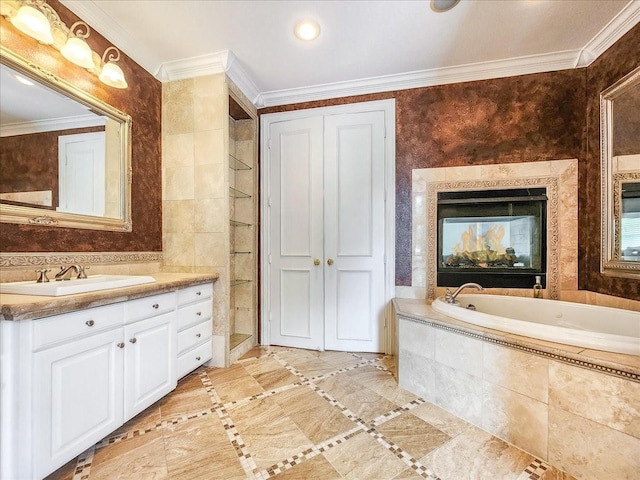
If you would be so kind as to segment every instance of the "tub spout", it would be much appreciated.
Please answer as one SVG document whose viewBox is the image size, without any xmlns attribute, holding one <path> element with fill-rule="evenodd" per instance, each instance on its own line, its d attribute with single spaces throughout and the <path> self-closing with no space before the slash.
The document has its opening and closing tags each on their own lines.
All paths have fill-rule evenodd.
<svg viewBox="0 0 640 480">
<path fill-rule="evenodd" d="M 445 298 L 446 302 L 450 304 L 456 304 L 460 303 L 455 299 L 464 289 L 470 287 L 475 288 L 480 291 L 484 290 L 482 286 L 477 283 L 469 282 L 471 283 L 466 283 L 457 288 L 455 292 L 451 292 L 451 290 L 447 288 Z"/>
</svg>

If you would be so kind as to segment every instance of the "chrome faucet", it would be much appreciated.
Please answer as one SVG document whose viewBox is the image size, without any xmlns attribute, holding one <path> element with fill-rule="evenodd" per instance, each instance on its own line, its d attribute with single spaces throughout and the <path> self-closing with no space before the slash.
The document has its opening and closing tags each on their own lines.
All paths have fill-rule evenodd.
<svg viewBox="0 0 640 480">
<path fill-rule="evenodd" d="M 469 282 L 471 283 L 466 283 L 457 288 L 453 293 L 448 287 L 446 290 L 445 299 L 447 303 L 452 304 L 456 304 L 460 303 L 455 298 L 460 294 L 463 289 L 470 287 L 476 288 L 477 290 L 482 291 L 484 290 L 482 286 L 477 283 Z"/>
<path fill-rule="evenodd" d="M 80 265 L 70 265 L 66 267 L 61 267 L 60 271 L 55 275 L 55 280 L 57 281 L 70 280 L 71 275 L 70 270 L 74 270 L 77 275 L 77 279 L 87 278 L 84 267 Z"/>
</svg>

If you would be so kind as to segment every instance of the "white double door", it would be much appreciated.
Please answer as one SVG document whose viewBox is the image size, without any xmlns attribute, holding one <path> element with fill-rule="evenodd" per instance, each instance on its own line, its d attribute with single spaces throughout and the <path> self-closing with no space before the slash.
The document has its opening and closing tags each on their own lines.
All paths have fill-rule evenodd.
<svg viewBox="0 0 640 480">
<path fill-rule="evenodd" d="M 267 182 L 266 223 L 266 273 L 263 267 L 263 297 L 268 317 L 268 343 L 309 349 L 378 352 L 384 351 L 383 339 L 386 307 L 390 297 L 386 282 L 386 208 L 385 190 L 386 160 L 385 116 L 390 112 L 375 110 L 355 113 L 328 114 L 290 120 L 268 122 L 268 153 L 265 164 Z"/>
</svg>

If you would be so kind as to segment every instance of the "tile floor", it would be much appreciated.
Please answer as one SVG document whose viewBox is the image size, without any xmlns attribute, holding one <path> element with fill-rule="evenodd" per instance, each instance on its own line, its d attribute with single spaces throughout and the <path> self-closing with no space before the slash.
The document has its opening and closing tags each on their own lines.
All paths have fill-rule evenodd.
<svg viewBox="0 0 640 480">
<path fill-rule="evenodd" d="M 95 479 L 277 479 L 425 479 L 460 480 L 465 479 L 568 480 L 573 479 L 537 459 L 398 387 L 392 373 L 392 359 L 383 355 L 309 351 L 282 347 L 256 347 L 228 369 L 200 368 L 183 378 L 174 391 L 47 478 L 68 480 Z"/>
</svg>

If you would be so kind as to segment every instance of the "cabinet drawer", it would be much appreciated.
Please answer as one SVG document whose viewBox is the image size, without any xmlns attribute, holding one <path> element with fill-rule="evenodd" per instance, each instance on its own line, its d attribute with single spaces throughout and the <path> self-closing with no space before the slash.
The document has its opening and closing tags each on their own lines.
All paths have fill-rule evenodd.
<svg viewBox="0 0 640 480">
<path fill-rule="evenodd" d="M 185 305 L 189 303 L 202 300 L 207 298 L 211 298 L 213 294 L 213 283 L 207 283 L 205 284 L 195 285 L 178 291 L 178 305 Z"/>
<path fill-rule="evenodd" d="M 212 320 L 210 319 L 206 321 L 186 329 L 178 333 L 178 353 L 180 354 L 189 349 L 210 338 L 212 331 Z"/>
<path fill-rule="evenodd" d="M 213 308 L 212 301 L 210 298 L 209 300 L 186 306 L 178 308 L 178 329 L 179 331 L 211 318 Z"/>
<path fill-rule="evenodd" d="M 136 321 L 174 310 L 176 306 L 176 296 L 174 292 L 170 292 L 162 294 L 146 297 L 130 301 L 126 303 L 126 323 L 130 323 Z"/>
<path fill-rule="evenodd" d="M 89 335 L 115 327 L 124 323 L 124 306 L 122 302 L 113 304 L 55 316 L 33 321 L 33 346 L 34 350 L 75 338 Z"/>
<path fill-rule="evenodd" d="M 196 368 L 212 358 L 212 347 L 210 339 L 207 342 L 183 354 L 178 357 L 178 365 L 177 372 L 178 378 L 181 378 Z"/>
</svg>

